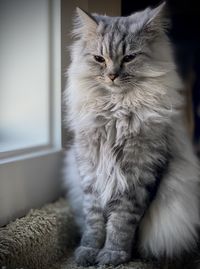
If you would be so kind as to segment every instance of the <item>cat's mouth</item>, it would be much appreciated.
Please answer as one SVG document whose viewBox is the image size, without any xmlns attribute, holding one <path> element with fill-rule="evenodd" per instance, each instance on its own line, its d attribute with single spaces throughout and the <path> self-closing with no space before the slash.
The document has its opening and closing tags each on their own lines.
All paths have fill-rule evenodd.
<svg viewBox="0 0 200 269">
<path fill-rule="evenodd" d="M 115 92 L 119 92 L 123 91 L 123 90 L 119 83 L 113 82 L 112 83 L 106 84 L 106 86 L 110 91 Z"/>
<path fill-rule="evenodd" d="M 113 81 L 110 80 L 109 82 L 107 79 L 100 77 L 102 78 L 98 78 L 98 80 L 100 83 L 102 85 L 108 89 L 109 90 L 113 92 L 119 92 L 123 91 L 123 87 L 120 85 L 120 81 L 118 79 Z"/>
</svg>

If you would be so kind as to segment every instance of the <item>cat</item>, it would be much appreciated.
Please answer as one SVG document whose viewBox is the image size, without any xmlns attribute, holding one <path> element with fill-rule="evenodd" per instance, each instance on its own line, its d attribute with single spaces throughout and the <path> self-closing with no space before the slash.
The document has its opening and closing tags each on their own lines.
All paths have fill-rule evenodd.
<svg viewBox="0 0 200 269">
<path fill-rule="evenodd" d="M 65 165 L 65 183 L 69 191 L 69 199 L 82 232 L 80 245 L 75 252 L 75 258 L 77 263 L 84 266 L 95 264 L 111 264 L 116 265 L 129 261 L 131 257 L 131 253 L 137 236 L 137 247 L 143 257 L 175 257 L 184 251 L 188 251 L 195 245 L 200 221 L 199 214 L 199 171 L 198 162 L 193 150 L 183 119 L 183 110 L 184 100 L 182 92 L 183 86 L 176 67 L 171 44 L 166 34 L 169 20 L 166 16 L 166 4 L 163 3 L 155 8 L 149 8 L 126 17 L 113 17 L 91 14 L 77 8 L 73 33 L 76 38 L 71 48 L 71 63 L 67 72 L 68 80 L 64 97 L 68 107 L 67 116 L 68 125 L 74 134 L 74 140 L 73 144 L 66 154 Z"/>
</svg>

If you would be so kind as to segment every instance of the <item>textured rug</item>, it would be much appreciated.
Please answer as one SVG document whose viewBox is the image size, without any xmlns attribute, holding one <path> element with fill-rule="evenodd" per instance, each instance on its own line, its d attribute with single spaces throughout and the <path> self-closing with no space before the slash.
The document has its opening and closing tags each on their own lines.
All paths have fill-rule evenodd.
<svg viewBox="0 0 200 269">
<path fill-rule="evenodd" d="M 23 268 L 38 269 L 49 268 L 50 265 L 64 255 L 68 253 L 68 249 L 73 247 L 74 243 L 77 241 L 76 230 L 74 226 L 72 215 L 65 200 L 62 199 L 55 203 L 50 204 L 41 209 L 31 210 L 26 216 L 15 221 L 0 229 L 0 265 L 9 268 Z"/>
<path fill-rule="evenodd" d="M 0 228 L 0 269 L 17 269 L 15 268 L 26 269 L 83 269 L 83 267 L 78 267 L 75 263 L 73 257 L 73 250 L 79 239 L 78 236 L 77 230 L 73 221 L 73 217 L 68 206 L 66 201 L 63 199 L 48 205 L 40 209 L 31 210 L 26 216 L 13 222 L 12 222 L 5 227 Z M 168 268 L 173 269 L 177 268 L 173 262 L 171 266 L 167 265 L 161 265 L 145 261 L 134 261 L 127 264 L 115 267 L 109 266 L 101 266 L 97 269 L 109 269 L 113 268 L 120 269 L 151 269 Z M 185 261 L 180 268 L 193 269 L 197 267 L 191 262 L 187 262 L 187 267 Z M 88 267 L 88 269 L 95 269 L 98 267 Z"/>
<path fill-rule="evenodd" d="M 86 268 L 88 269 L 126 269 L 156 269 L 161 268 L 157 265 L 152 263 L 141 261 L 136 261 L 134 262 L 129 262 L 128 264 L 116 266 L 115 267 L 111 266 L 100 266 L 96 267 L 92 266 Z M 73 257 L 70 257 L 67 259 L 62 260 L 62 262 L 59 262 L 52 267 L 50 268 L 53 269 L 83 269 L 86 267 L 78 266 L 76 265 L 74 260 Z"/>
</svg>

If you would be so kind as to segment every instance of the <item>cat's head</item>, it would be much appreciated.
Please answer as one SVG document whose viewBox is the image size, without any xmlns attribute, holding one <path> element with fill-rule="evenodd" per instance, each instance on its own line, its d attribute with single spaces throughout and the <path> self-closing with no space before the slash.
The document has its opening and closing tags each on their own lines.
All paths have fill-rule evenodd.
<svg viewBox="0 0 200 269">
<path fill-rule="evenodd" d="M 171 50 L 165 32 L 167 25 L 167 20 L 165 14 L 165 3 L 153 9 L 148 8 L 143 11 L 135 13 L 127 17 L 115 17 L 103 16 L 95 14 L 89 14 L 78 8 L 73 32 L 78 39 L 75 45 L 72 55 L 76 72 L 83 78 L 95 86 L 99 86 L 113 92 L 120 92 L 133 89 L 138 86 L 140 82 L 148 78 L 153 78 L 165 75 L 172 68 Z"/>
</svg>

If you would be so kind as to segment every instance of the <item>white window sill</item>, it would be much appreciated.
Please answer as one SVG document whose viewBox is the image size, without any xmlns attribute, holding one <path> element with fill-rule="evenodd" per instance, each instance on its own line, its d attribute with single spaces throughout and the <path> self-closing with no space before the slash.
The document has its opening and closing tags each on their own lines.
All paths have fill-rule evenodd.
<svg viewBox="0 0 200 269">
<path fill-rule="evenodd" d="M 11 157 L 1 160 L 0 171 L 0 181 L 1 185 L 0 192 L 0 226 L 4 225 L 18 217 L 22 217 L 32 208 L 37 208 L 42 206 L 46 203 L 56 200 L 60 196 L 62 184 L 61 181 L 62 153 L 61 149 L 54 148 L 52 149 L 42 150 L 38 152 L 26 154 L 16 157 Z"/>
</svg>

